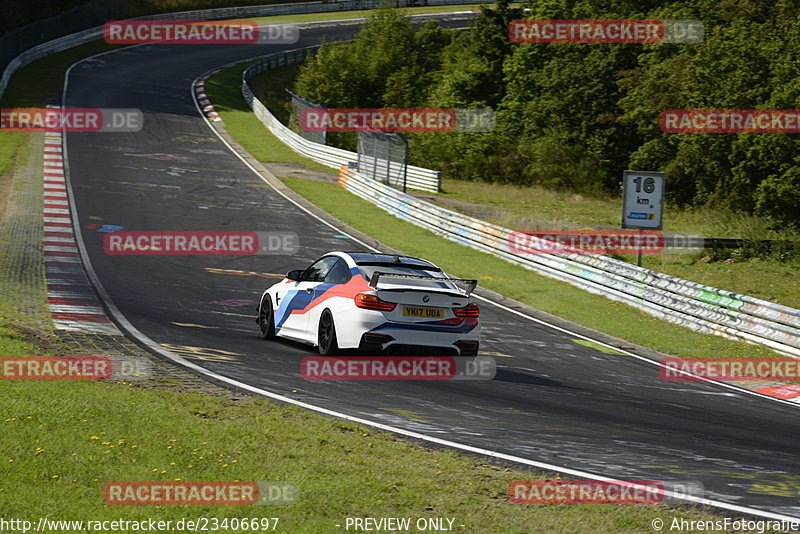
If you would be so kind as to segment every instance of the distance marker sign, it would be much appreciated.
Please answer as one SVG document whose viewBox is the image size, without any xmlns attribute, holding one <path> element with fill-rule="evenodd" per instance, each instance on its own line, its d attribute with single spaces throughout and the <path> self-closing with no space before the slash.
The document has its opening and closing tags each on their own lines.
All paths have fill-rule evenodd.
<svg viewBox="0 0 800 534">
<path fill-rule="evenodd" d="M 665 173 L 657 172 L 624 170 L 623 175 L 623 201 L 622 228 L 661 230 L 662 226 L 663 204 Z"/>
</svg>

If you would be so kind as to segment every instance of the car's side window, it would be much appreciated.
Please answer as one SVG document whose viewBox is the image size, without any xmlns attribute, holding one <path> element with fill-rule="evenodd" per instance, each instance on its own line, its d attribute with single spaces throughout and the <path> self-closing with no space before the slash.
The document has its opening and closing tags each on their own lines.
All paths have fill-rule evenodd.
<svg viewBox="0 0 800 534">
<path fill-rule="evenodd" d="M 300 281 L 321 282 L 325 280 L 325 278 L 333 265 L 339 258 L 335 256 L 328 256 L 319 260 L 306 269 Z"/>
<path fill-rule="evenodd" d="M 332 267 L 325 278 L 325 283 L 338 284 L 347 283 L 351 277 L 351 272 L 347 265 L 346 261 L 340 258 Z"/>
</svg>

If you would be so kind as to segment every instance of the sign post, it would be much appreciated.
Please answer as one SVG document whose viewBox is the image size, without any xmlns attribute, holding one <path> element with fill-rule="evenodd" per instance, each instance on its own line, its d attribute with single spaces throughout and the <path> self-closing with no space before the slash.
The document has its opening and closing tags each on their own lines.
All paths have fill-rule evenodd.
<svg viewBox="0 0 800 534">
<path fill-rule="evenodd" d="M 624 170 L 623 175 L 622 229 L 640 229 L 639 242 L 639 251 L 637 259 L 637 266 L 641 266 L 642 258 L 641 248 L 642 230 L 662 230 L 664 188 L 665 184 L 665 173 L 659 172 Z"/>
</svg>

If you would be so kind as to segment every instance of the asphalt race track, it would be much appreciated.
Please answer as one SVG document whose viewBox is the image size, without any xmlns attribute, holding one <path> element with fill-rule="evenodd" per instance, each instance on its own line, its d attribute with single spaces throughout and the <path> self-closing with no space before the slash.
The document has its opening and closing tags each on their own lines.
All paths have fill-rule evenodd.
<svg viewBox="0 0 800 534">
<path fill-rule="evenodd" d="M 66 135 L 69 176 L 80 226 L 91 263 L 113 303 L 137 329 L 172 352 L 217 373 L 278 394 L 368 420 L 495 451 L 623 479 L 701 481 L 709 498 L 800 518 L 800 454 L 800 412 L 797 407 L 709 383 L 661 381 L 656 366 L 629 356 L 607 354 L 574 342 L 575 337 L 487 303 L 481 303 L 483 331 L 482 351 L 497 356 L 498 374 L 492 382 L 342 382 L 304 381 L 299 374 L 299 359 L 316 353 L 300 344 L 261 341 L 253 318 L 257 298 L 273 279 L 229 272 L 281 273 L 303 266 L 330 250 L 364 250 L 363 246 L 300 210 L 253 173 L 214 134 L 193 104 L 191 82 L 213 67 L 276 51 L 347 37 L 355 27 L 332 25 L 303 30 L 296 45 L 147 45 L 118 50 L 77 64 L 69 75 L 65 106 L 91 108 L 140 108 L 145 114 L 145 128 L 137 133 L 73 133 Z M 294 231 L 302 236 L 297 256 L 109 256 L 102 248 L 103 225 L 133 230 L 209 230 Z"/>
</svg>

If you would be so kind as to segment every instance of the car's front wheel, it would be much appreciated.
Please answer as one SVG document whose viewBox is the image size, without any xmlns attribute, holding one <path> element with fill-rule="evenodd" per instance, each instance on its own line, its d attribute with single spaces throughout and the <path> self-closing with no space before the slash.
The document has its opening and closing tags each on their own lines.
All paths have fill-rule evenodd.
<svg viewBox="0 0 800 534">
<path fill-rule="evenodd" d="M 259 312 L 259 321 L 258 321 L 260 333 L 260 337 L 263 339 L 271 339 L 275 338 L 274 312 L 270 295 L 265 295 L 262 300 Z"/>
<path fill-rule="evenodd" d="M 332 315 L 329 310 L 325 310 L 321 315 L 318 330 L 318 353 L 324 356 L 329 356 L 337 354 L 339 351 L 335 327 Z"/>
</svg>

